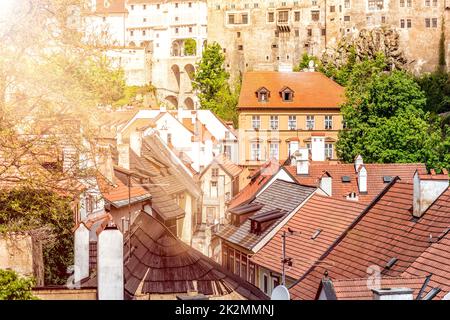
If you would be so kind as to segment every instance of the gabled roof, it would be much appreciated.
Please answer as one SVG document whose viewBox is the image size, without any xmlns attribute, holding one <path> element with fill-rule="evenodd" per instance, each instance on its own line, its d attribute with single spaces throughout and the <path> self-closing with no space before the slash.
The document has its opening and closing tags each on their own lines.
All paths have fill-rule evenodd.
<svg viewBox="0 0 450 320">
<path fill-rule="evenodd" d="M 275 272 L 281 273 L 281 267 L 280 262 L 282 254 L 281 250 L 282 246 L 282 241 L 281 234 L 288 229 L 300 233 L 286 240 L 286 256 L 292 258 L 293 264 L 286 272 L 286 276 L 296 279 L 300 278 L 337 239 L 363 211 L 366 205 L 349 201 L 314 194 L 286 223 L 259 252 L 258 252 L 250 259 L 257 264 Z M 314 239 L 313 234 L 320 232 Z"/>
<path fill-rule="evenodd" d="M 133 224 L 132 229 L 131 241 L 132 253 L 128 261 L 128 243 L 124 244 L 125 265 L 124 263 L 125 291 L 129 297 L 137 297 L 149 294 L 185 294 L 191 290 L 196 290 L 200 294 L 212 297 L 220 297 L 224 299 L 241 298 L 255 300 L 268 299 L 261 291 L 243 279 L 231 273 L 211 259 L 185 244 L 177 238 L 162 224 L 156 219 L 145 213 L 140 213 Z"/>
<path fill-rule="evenodd" d="M 298 109 L 302 108 L 306 109 L 315 108 L 327 108 L 338 109 L 344 101 L 344 88 L 321 73 L 317 72 L 292 72 L 288 73 L 284 72 L 254 71 L 256 72 L 247 72 L 243 74 L 242 86 L 238 106 L 239 109 L 252 108 L 281 108 Z M 284 87 L 288 87 L 295 92 L 292 103 L 286 104 L 279 95 L 272 95 L 266 102 L 260 102 L 254 93 L 261 87 L 265 87 L 272 92 L 280 92 Z"/>
<path fill-rule="evenodd" d="M 449 204 L 450 188 L 445 191 L 419 219 L 413 219 L 412 213 L 413 197 L 413 183 L 408 183 L 395 179 L 386 189 L 367 209 L 355 223 L 320 259 L 320 263 L 309 270 L 306 275 L 302 276 L 290 290 L 293 299 L 314 299 L 320 282 L 324 274 L 328 270 L 331 280 L 344 279 L 363 278 L 367 276 L 367 268 L 371 266 L 378 266 L 383 277 L 399 277 L 428 250 L 433 250 L 430 240 L 430 234 L 434 237 L 444 234 L 450 225 L 450 208 Z M 430 263 L 427 272 L 440 272 L 442 267 L 438 264 Z M 418 271 L 412 271 L 409 275 L 422 276 Z M 417 262 L 422 268 L 427 264 Z"/>
<path fill-rule="evenodd" d="M 238 176 L 244 170 L 239 166 L 237 165 L 229 159 L 223 154 L 219 154 L 219 155 L 215 157 L 209 165 L 200 173 L 200 177 L 202 177 L 211 167 L 211 165 L 216 164 L 231 177 L 234 178 Z"/>
<path fill-rule="evenodd" d="M 249 203 L 263 205 L 263 207 L 256 211 L 250 218 L 275 210 L 284 211 L 283 215 L 276 219 L 274 223 L 259 235 L 250 232 L 251 221 L 248 218 L 241 226 L 228 225 L 221 230 L 216 234 L 222 239 L 251 251 L 258 245 L 261 245 L 261 241 L 273 230 L 292 212 L 301 204 L 317 189 L 304 186 L 298 184 L 281 180 L 276 180 L 271 184 L 253 200 Z"/>
<path fill-rule="evenodd" d="M 367 204 L 379 194 L 388 184 L 384 182 L 383 177 L 400 177 L 403 182 L 412 182 L 415 171 L 426 172 L 426 168 L 424 164 L 415 163 L 411 164 L 369 164 L 365 163 L 364 166 L 367 171 L 367 193 L 359 194 L 358 183 L 358 175 L 353 164 L 348 164 L 324 161 L 311 161 L 309 167 L 309 175 L 296 175 L 296 166 L 283 166 L 300 183 L 305 185 L 318 186 L 323 173 L 326 172 L 332 177 L 332 197 L 345 199 L 350 192 L 356 192 L 359 198 L 359 201 Z M 341 177 L 349 177 L 349 182 L 343 182 Z"/>
</svg>

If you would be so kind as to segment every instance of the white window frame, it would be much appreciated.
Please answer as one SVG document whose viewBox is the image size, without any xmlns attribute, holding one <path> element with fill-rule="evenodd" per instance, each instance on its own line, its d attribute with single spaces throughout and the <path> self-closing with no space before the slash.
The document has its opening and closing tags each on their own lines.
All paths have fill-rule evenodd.
<svg viewBox="0 0 450 320">
<path fill-rule="evenodd" d="M 313 115 L 307 115 L 306 120 L 306 130 L 314 130 L 315 126 L 315 116 Z"/>
<path fill-rule="evenodd" d="M 279 117 L 277 116 L 271 115 L 270 118 L 270 129 L 273 130 L 278 130 L 279 128 Z"/>
<path fill-rule="evenodd" d="M 252 144 L 251 142 L 250 156 L 252 161 L 256 161 L 261 160 L 261 143 L 257 142 L 253 142 Z"/>
<path fill-rule="evenodd" d="M 297 117 L 294 115 L 290 115 L 288 118 L 288 130 L 297 130 Z"/>
<path fill-rule="evenodd" d="M 260 129 L 261 127 L 261 117 L 258 115 L 253 115 L 252 118 L 252 128 L 255 129 Z"/>
<path fill-rule="evenodd" d="M 279 160 L 279 143 L 277 142 L 270 142 L 269 149 L 270 160 L 271 159 L 275 158 L 273 159 Z"/>
<path fill-rule="evenodd" d="M 325 118 L 325 130 L 332 130 L 333 128 L 333 116 L 331 115 L 326 115 Z"/>
<path fill-rule="evenodd" d="M 331 143 L 325 143 L 325 147 L 324 149 L 325 155 L 325 159 L 330 158 L 328 159 L 333 159 L 333 144 Z"/>
</svg>

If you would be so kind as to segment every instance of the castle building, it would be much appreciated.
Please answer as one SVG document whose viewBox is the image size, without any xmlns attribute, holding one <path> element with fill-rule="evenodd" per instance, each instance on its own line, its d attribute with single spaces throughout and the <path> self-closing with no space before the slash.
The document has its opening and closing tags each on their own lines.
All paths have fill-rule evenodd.
<svg viewBox="0 0 450 320">
<path fill-rule="evenodd" d="M 192 78 L 195 71 L 195 65 L 201 55 L 206 42 L 207 32 L 207 9 L 205 1 L 197 0 L 163 0 L 159 1 L 149 0 L 93 0 L 90 20 L 90 26 L 97 34 L 106 35 L 108 51 L 108 55 L 124 68 L 128 85 L 137 85 L 141 86 L 150 83 L 155 87 L 158 98 L 167 108 L 176 109 L 180 107 L 187 109 L 196 109 L 198 102 L 192 88 Z"/>
<path fill-rule="evenodd" d="M 303 54 L 320 55 L 325 48 L 334 48 L 342 37 L 358 35 L 361 30 L 384 27 L 396 30 L 399 34 L 399 44 L 410 64 L 409 66 L 414 72 L 431 71 L 438 65 L 438 52 L 442 23 L 449 20 L 450 6 L 443 0 L 366 0 L 362 1 L 352 0 L 309 0 L 305 1 L 285 0 L 242 1 L 238 0 L 209 0 L 208 5 L 208 41 L 220 43 L 226 56 L 226 66 L 234 77 L 246 71 L 270 71 L 283 70 L 285 65 L 296 65 Z M 446 58 L 450 58 L 449 44 L 445 43 Z"/>
</svg>

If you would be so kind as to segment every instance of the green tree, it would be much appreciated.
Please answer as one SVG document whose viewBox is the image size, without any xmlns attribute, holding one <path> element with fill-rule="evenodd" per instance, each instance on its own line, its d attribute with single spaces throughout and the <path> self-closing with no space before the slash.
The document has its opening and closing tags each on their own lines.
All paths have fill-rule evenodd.
<svg viewBox="0 0 450 320">
<path fill-rule="evenodd" d="M 41 230 L 40 235 L 43 245 L 44 268 L 45 284 L 65 284 L 67 277 L 67 268 L 73 264 L 73 239 L 72 228 L 74 227 L 73 214 L 70 198 L 58 195 L 53 192 L 42 190 L 23 188 L 12 190 L 2 190 L 0 193 L 0 232 L 17 231 L 30 231 Z"/>
<path fill-rule="evenodd" d="M 319 67 L 319 71 L 321 68 L 321 64 L 320 60 L 316 57 L 305 52 L 302 56 L 302 57 L 298 65 L 294 67 L 294 72 L 299 72 L 309 67 L 309 62 L 312 61 L 314 62 L 314 65 Z"/>
<path fill-rule="evenodd" d="M 0 269 L 0 300 L 34 300 L 38 299 L 32 294 L 32 288 L 34 285 L 34 280 L 30 278 L 20 277 L 16 272 L 9 270 L 4 270 Z"/>
<path fill-rule="evenodd" d="M 450 111 L 450 73 L 440 70 L 430 73 L 425 74 L 417 78 L 416 80 L 425 94 L 427 99 L 425 109 L 435 114 L 444 113 Z"/>
<path fill-rule="evenodd" d="M 360 153 L 367 162 L 382 163 L 392 163 L 419 162 L 426 163 L 428 167 L 440 168 L 449 166 L 448 157 L 450 150 L 438 123 L 431 118 L 428 112 L 424 111 L 426 102 L 425 94 L 422 92 L 412 76 L 403 71 L 386 72 L 381 58 L 377 60 L 367 60 L 354 66 L 348 80 L 346 91 L 347 101 L 341 108 L 348 129 L 340 131 L 337 146 L 338 155 L 345 161 L 350 162 Z"/>
<path fill-rule="evenodd" d="M 230 75 L 224 68 L 225 57 L 219 44 L 215 43 L 207 46 L 203 52 L 203 56 L 196 69 L 194 76 L 193 87 L 198 91 L 198 95 L 200 100 L 201 108 L 210 110 L 220 117 L 225 120 L 233 121 L 235 126 L 237 126 L 237 113 L 236 108 L 238 101 L 240 91 L 241 79 L 236 80 L 231 86 L 229 82 Z"/>
<path fill-rule="evenodd" d="M 445 51 L 445 22 L 444 17 L 442 17 L 441 22 L 441 32 L 439 44 L 439 67 L 438 67 L 440 71 L 445 71 L 446 66 Z"/>
<path fill-rule="evenodd" d="M 184 54 L 187 56 L 192 56 L 196 55 L 197 47 L 197 43 L 195 39 L 189 38 L 190 39 L 186 39 L 184 43 Z"/>
</svg>

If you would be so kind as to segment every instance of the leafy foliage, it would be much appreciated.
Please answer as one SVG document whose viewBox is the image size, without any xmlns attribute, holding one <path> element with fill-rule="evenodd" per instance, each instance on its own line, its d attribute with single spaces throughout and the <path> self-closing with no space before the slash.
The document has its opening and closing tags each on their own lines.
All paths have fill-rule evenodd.
<svg viewBox="0 0 450 320">
<path fill-rule="evenodd" d="M 184 55 L 189 56 L 193 56 L 196 54 L 197 48 L 197 44 L 195 40 L 196 39 L 188 38 L 190 39 L 186 39 L 184 43 Z"/>
<path fill-rule="evenodd" d="M 155 87 L 152 85 L 147 85 L 145 86 L 127 86 L 124 88 L 123 95 L 117 100 L 112 104 L 113 108 L 116 108 L 124 106 L 133 105 L 142 105 L 143 100 L 143 96 L 147 94 L 155 94 Z"/>
<path fill-rule="evenodd" d="M 0 300 L 36 300 L 37 298 L 33 295 L 31 290 L 34 285 L 34 279 L 29 278 L 21 277 L 15 272 L 10 270 L 0 270 Z"/>
<path fill-rule="evenodd" d="M 439 126 L 438 122 L 431 118 L 429 113 L 425 111 L 426 97 L 412 76 L 403 71 L 385 72 L 382 56 L 374 60 L 366 60 L 353 66 L 352 70 L 348 77 L 346 91 L 347 101 L 341 108 L 348 130 L 340 131 L 337 146 L 338 155 L 345 161 L 351 162 L 358 153 L 362 155 L 367 162 L 391 163 L 398 162 L 424 162 L 429 167 L 437 168 L 448 167 L 450 163 L 450 156 L 449 141 L 445 141 L 445 135 Z"/>
<path fill-rule="evenodd" d="M 203 57 L 197 67 L 194 77 L 193 85 L 194 89 L 198 90 L 201 108 L 210 110 L 223 119 L 233 121 L 237 126 L 237 113 L 236 108 L 238 101 L 240 90 L 241 81 L 239 78 L 232 87 L 228 81 L 230 76 L 223 66 L 225 57 L 219 44 L 215 43 L 207 46 L 203 53 Z"/>
<path fill-rule="evenodd" d="M 425 74 L 417 78 L 417 81 L 421 88 L 424 92 L 426 96 L 427 101 L 425 106 L 426 110 L 435 114 L 443 113 L 450 111 L 450 73 L 437 70 L 436 72 Z"/>
<path fill-rule="evenodd" d="M 72 229 L 74 225 L 73 218 L 73 213 L 71 208 L 69 199 L 48 191 L 24 188 L 15 190 L 2 190 L 0 193 L 0 232 L 32 230 L 44 228 L 49 231 L 43 244 L 43 251 L 45 271 L 45 284 L 64 284 L 67 277 L 67 267 L 73 264 L 73 238 Z"/>
<path fill-rule="evenodd" d="M 299 63 L 295 68 L 294 66 L 294 72 L 299 72 L 309 67 L 309 62 L 312 61 L 314 62 L 314 65 L 319 67 L 320 70 L 321 68 L 321 63 L 319 59 L 315 56 L 307 54 L 309 53 L 304 53 Z"/>
</svg>

